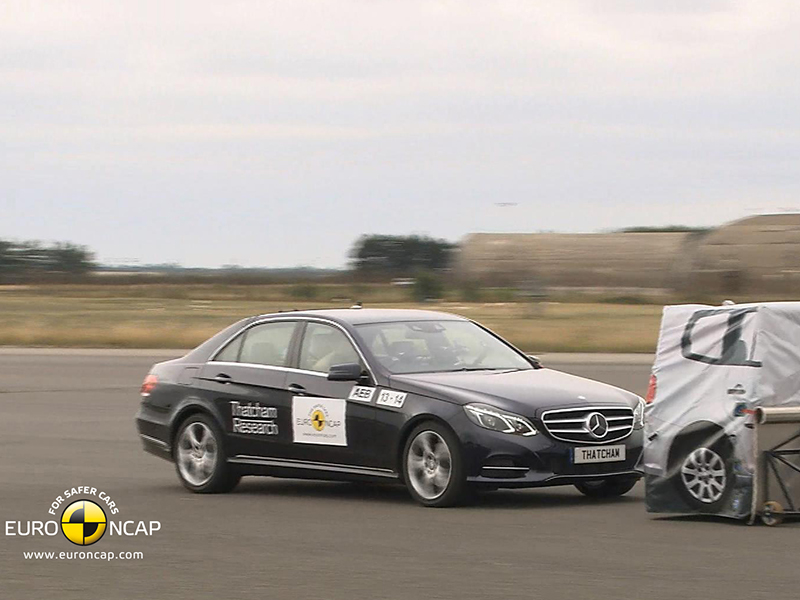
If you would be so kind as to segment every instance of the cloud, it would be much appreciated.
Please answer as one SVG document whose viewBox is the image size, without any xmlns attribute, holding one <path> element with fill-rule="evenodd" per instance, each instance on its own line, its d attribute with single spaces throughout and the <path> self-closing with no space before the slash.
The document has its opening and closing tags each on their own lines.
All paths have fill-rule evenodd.
<svg viewBox="0 0 800 600">
<path fill-rule="evenodd" d="M 9 205 L 0 236 L 68 239 L 93 245 L 103 256 L 136 255 L 145 260 L 208 264 L 342 264 L 350 241 L 365 231 L 423 232 L 455 238 L 478 228 L 576 230 L 673 222 L 711 224 L 743 216 L 756 207 L 792 204 L 800 189 L 795 172 L 800 149 L 799 6 L 793 2 L 699 0 L 667 2 L 624 0 L 539 2 L 345 0 L 274 2 L 51 1 L 43 4 L 12 0 L 0 5 L 0 202 Z M 150 225 L 153 244 L 141 244 L 139 213 L 157 209 L 159 226 Z M 497 199 L 519 202 L 518 211 L 492 212 Z M 213 247 L 196 241 L 198 236 L 220 240 Z M 51 219 L 33 218 L 46 208 Z"/>
</svg>

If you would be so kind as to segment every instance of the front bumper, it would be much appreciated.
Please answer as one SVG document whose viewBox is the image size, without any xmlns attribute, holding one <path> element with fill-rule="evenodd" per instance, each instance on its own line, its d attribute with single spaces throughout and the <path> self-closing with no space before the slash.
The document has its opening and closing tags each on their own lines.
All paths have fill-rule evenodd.
<svg viewBox="0 0 800 600">
<path fill-rule="evenodd" d="M 472 484 L 489 487 L 534 487 L 571 484 L 588 481 L 622 477 L 626 478 L 643 476 L 642 462 L 643 430 L 635 430 L 627 437 L 612 444 L 625 446 L 625 459 L 620 461 L 584 464 L 573 464 L 574 448 L 587 445 L 568 443 L 556 440 L 541 431 L 535 436 L 525 437 L 494 432 L 476 426 L 464 416 L 456 419 L 457 433 L 462 441 L 467 479 Z"/>
</svg>

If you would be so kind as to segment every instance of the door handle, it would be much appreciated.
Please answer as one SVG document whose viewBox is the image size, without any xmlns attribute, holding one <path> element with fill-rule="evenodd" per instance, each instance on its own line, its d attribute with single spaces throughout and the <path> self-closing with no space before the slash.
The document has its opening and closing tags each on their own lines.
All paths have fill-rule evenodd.
<svg viewBox="0 0 800 600">
<path fill-rule="evenodd" d="M 300 395 L 304 395 L 306 393 L 306 389 L 301 385 L 293 383 L 288 385 L 288 391 L 294 394 Z"/>
<path fill-rule="evenodd" d="M 224 373 L 218 373 L 213 379 L 217 382 L 223 384 L 231 383 L 233 381 L 232 377 Z"/>
</svg>

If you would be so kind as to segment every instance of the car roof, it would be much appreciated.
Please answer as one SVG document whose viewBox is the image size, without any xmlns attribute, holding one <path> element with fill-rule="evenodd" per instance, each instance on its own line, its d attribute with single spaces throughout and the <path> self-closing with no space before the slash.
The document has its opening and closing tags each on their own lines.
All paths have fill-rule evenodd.
<svg viewBox="0 0 800 600">
<path fill-rule="evenodd" d="M 358 325 L 371 323 L 409 321 L 450 320 L 467 321 L 464 317 L 448 313 L 424 310 L 406 309 L 345 308 L 337 309 L 302 310 L 260 315 L 258 318 L 264 318 L 276 316 L 292 316 L 312 318 L 314 317 L 323 318 L 342 323 L 353 325 Z"/>
</svg>

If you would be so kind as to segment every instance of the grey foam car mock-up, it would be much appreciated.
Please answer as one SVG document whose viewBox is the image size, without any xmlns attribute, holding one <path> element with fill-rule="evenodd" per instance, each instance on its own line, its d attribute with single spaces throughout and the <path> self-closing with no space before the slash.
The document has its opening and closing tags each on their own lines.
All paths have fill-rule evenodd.
<svg viewBox="0 0 800 600">
<path fill-rule="evenodd" d="M 761 303 L 715 307 L 703 305 L 667 306 L 664 311 L 646 412 L 645 446 L 646 504 L 649 512 L 694 512 L 743 518 L 753 513 L 754 485 L 758 459 L 754 426 L 754 411 L 759 407 L 779 407 L 800 406 L 800 303 Z"/>
</svg>

